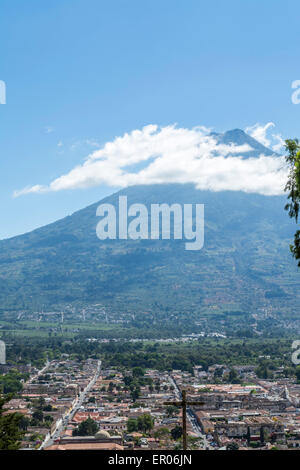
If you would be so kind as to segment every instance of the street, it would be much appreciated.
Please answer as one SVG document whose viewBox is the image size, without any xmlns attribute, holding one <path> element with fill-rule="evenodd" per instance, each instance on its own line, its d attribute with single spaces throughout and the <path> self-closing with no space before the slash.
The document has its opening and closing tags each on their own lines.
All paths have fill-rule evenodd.
<svg viewBox="0 0 300 470">
<path fill-rule="evenodd" d="M 201 427 L 198 423 L 193 411 L 190 407 L 187 407 L 187 417 L 190 423 L 195 434 L 202 439 L 203 444 L 203 448 L 206 450 L 213 450 L 213 448 L 208 441 L 206 435 L 202 433 Z M 180 391 L 176 383 L 173 378 L 169 375 L 169 379 L 170 383 L 174 386 L 175 394 L 177 399 L 179 400 L 183 399 Z"/>
<path fill-rule="evenodd" d="M 48 446 L 52 445 L 55 441 L 55 440 L 59 439 L 62 431 L 69 423 L 73 418 L 75 414 L 81 407 L 88 393 L 92 388 L 96 382 L 100 374 L 101 370 L 102 361 L 98 361 L 97 369 L 95 375 L 84 390 L 80 394 L 77 398 L 72 408 L 67 415 L 60 420 L 55 430 L 50 437 L 48 436 L 44 441 L 39 448 L 41 451 L 46 445 Z"/>
</svg>

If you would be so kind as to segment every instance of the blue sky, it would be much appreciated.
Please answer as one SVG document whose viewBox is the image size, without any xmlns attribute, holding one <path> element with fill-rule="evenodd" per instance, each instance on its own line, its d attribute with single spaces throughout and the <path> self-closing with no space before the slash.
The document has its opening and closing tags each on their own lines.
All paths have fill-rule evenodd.
<svg viewBox="0 0 300 470">
<path fill-rule="evenodd" d="M 13 198 L 13 191 L 38 184 L 46 186 L 82 163 L 88 155 L 116 137 L 151 124 L 164 127 L 176 123 L 181 128 L 191 129 L 199 125 L 222 131 L 272 122 L 276 124 L 276 131 L 285 138 L 299 136 L 300 107 L 291 103 L 291 83 L 300 78 L 300 58 L 299 35 L 300 5 L 298 1 L 284 0 L 229 0 L 225 1 L 177 0 L 52 0 L 48 3 L 37 0 L 2 0 L 0 8 L 0 80 L 6 81 L 7 103 L 0 106 L 0 205 L 1 215 L 0 238 L 16 235 L 53 221 L 98 200 L 117 189 L 106 183 L 86 188 L 28 194 Z"/>
</svg>

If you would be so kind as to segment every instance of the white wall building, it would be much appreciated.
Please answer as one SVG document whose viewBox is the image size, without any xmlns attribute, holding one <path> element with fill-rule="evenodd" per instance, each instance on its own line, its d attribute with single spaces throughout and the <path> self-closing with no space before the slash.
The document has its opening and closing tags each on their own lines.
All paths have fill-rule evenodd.
<svg viewBox="0 0 300 470">
<path fill-rule="evenodd" d="M 6 346 L 4 342 L 0 340 L 0 364 L 5 365 L 6 363 Z"/>
</svg>

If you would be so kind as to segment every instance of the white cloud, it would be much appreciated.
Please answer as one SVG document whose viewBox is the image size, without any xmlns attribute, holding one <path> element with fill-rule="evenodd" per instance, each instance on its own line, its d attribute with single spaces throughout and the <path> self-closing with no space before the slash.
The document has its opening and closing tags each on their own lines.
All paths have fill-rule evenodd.
<svg viewBox="0 0 300 470">
<path fill-rule="evenodd" d="M 270 195 L 282 194 L 287 172 L 286 174 L 283 157 L 262 155 L 257 158 L 251 157 L 251 148 L 248 144 L 239 146 L 219 144 L 214 136 L 209 134 L 209 130 L 202 127 L 196 127 L 191 129 L 179 128 L 174 125 L 160 128 L 156 125 L 149 125 L 139 130 L 135 130 L 115 139 L 89 155 L 83 164 L 77 166 L 67 173 L 54 180 L 47 186 L 36 185 L 14 192 L 15 196 L 30 193 L 38 193 L 70 189 L 87 188 L 103 184 L 113 187 L 125 187 L 140 184 L 177 183 L 194 183 L 198 189 L 217 191 L 228 190 L 242 191 Z M 260 138 L 264 137 L 264 131 L 257 129 Z M 246 160 L 241 154 L 246 152 L 250 155 Z"/>
<path fill-rule="evenodd" d="M 91 147 L 99 148 L 100 146 L 99 142 L 94 139 L 88 139 L 85 141 L 86 145 L 87 145 Z"/>
<path fill-rule="evenodd" d="M 282 151 L 284 144 L 284 140 L 280 134 L 270 133 L 269 130 L 275 127 L 275 125 L 272 121 L 264 125 L 257 123 L 253 126 L 247 127 L 244 131 L 252 137 L 265 146 L 271 148 L 274 152 L 278 152 Z"/>
<path fill-rule="evenodd" d="M 36 185 L 32 186 L 28 186 L 22 189 L 23 190 L 18 190 L 14 192 L 14 197 L 16 197 L 27 194 L 32 193 L 38 193 L 45 192 L 45 187 L 41 185 Z"/>
<path fill-rule="evenodd" d="M 282 152 L 285 144 L 283 137 L 282 138 L 281 134 L 272 134 L 273 139 L 272 150 L 278 153 Z M 277 140 L 277 144 L 276 142 Z"/>
<path fill-rule="evenodd" d="M 87 147 L 98 148 L 100 147 L 100 145 L 95 139 L 91 138 L 92 139 L 78 140 L 76 141 L 71 144 L 70 149 L 71 150 L 73 151 L 79 149 L 83 149 Z"/>
</svg>

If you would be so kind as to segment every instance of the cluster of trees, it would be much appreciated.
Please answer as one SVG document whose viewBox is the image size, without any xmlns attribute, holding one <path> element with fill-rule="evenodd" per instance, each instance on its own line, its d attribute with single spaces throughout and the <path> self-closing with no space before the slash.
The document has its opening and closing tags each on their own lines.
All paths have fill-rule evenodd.
<svg viewBox="0 0 300 470">
<path fill-rule="evenodd" d="M 289 201 L 284 208 L 288 211 L 289 217 L 295 219 L 296 223 L 298 222 L 299 213 L 300 205 L 300 144 L 298 139 L 287 139 L 286 142 L 286 149 L 288 153 L 286 157 L 286 161 L 289 167 L 289 177 L 285 189 L 286 192 L 288 192 L 288 199 Z M 298 265 L 300 268 L 300 230 L 296 230 L 294 237 L 294 244 L 290 245 L 290 249 L 295 259 L 298 260 Z"/>
<path fill-rule="evenodd" d="M 145 377 L 147 378 L 144 377 L 145 371 L 142 367 L 137 366 L 132 369 L 132 376 L 128 375 L 123 376 L 124 388 L 126 390 L 130 390 L 131 397 L 134 403 L 138 399 L 140 395 L 141 386 L 143 386 L 148 385 L 151 389 L 152 387 L 152 379 Z"/>
<path fill-rule="evenodd" d="M 230 369 L 227 379 L 228 383 L 234 384 L 238 384 L 242 382 L 241 381 L 238 374 L 236 370 L 232 368 L 233 369 Z"/>
<path fill-rule="evenodd" d="M 145 414 L 141 415 L 137 418 L 129 418 L 127 424 L 127 430 L 129 433 L 141 431 L 140 432 L 146 433 L 152 430 L 154 426 L 154 421 L 150 414 Z"/>
<path fill-rule="evenodd" d="M 75 436 L 93 436 L 97 433 L 98 429 L 98 425 L 97 424 L 93 419 L 89 417 L 84 421 L 80 423 L 77 429 L 74 429 L 72 435 Z"/>
<path fill-rule="evenodd" d="M 44 412 L 51 412 L 53 407 L 49 404 L 46 404 L 45 399 L 41 397 L 33 402 L 33 412 L 31 418 L 25 417 L 27 416 L 22 416 L 19 425 L 22 430 L 26 431 L 29 426 L 41 426 L 50 427 L 53 421 L 53 417 Z"/>
<path fill-rule="evenodd" d="M 300 366 L 297 366 L 296 369 L 296 373 L 297 383 L 300 384 Z"/>
<path fill-rule="evenodd" d="M 23 380 L 27 380 L 29 376 L 26 374 L 19 373 L 17 370 L 13 369 L 4 375 L 0 375 L 0 393 L 6 394 L 15 393 L 22 391 L 23 386 L 21 381 Z"/>
<path fill-rule="evenodd" d="M 166 411 L 166 415 L 170 418 L 175 416 L 179 414 L 179 408 L 177 406 L 173 405 L 169 405 L 168 407 L 167 405 Z"/>
<path fill-rule="evenodd" d="M 232 339 L 208 338 L 201 338 L 197 341 L 189 343 L 153 343 L 149 344 L 145 343 L 113 342 L 107 343 L 89 342 L 83 337 L 75 341 L 64 341 L 58 338 L 23 338 L 16 337 L 8 351 L 8 361 L 13 362 L 20 361 L 24 363 L 32 362 L 38 358 L 43 364 L 47 359 L 58 358 L 64 353 L 77 360 L 84 360 L 90 358 L 100 359 L 106 364 L 111 364 L 133 370 L 133 379 L 129 386 L 135 382 L 142 386 L 143 372 L 146 368 L 154 368 L 160 370 L 180 369 L 192 372 L 194 365 L 202 365 L 205 371 L 209 366 L 217 363 L 230 365 L 243 364 L 255 364 L 260 365 L 260 356 L 270 356 L 268 369 L 283 365 L 290 369 L 290 374 L 292 371 L 290 358 L 291 346 L 291 340 L 287 338 L 277 339 L 267 338 Z M 0 377 L 0 385 L 5 382 L 5 393 L 10 391 L 15 392 L 20 391 L 20 378 L 13 372 Z"/>
<path fill-rule="evenodd" d="M 15 395 L 23 389 L 22 380 L 28 379 L 28 374 L 24 374 L 20 373 L 16 370 L 12 369 L 7 374 L 0 376 L 0 450 L 15 450 L 19 449 L 22 438 L 29 425 L 36 426 L 41 424 L 49 426 L 54 419 L 50 416 L 44 416 L 43 411 L 50 411 L 49 406 L 45 404 L 45 400 L 42 398 L 36 402 L 33 414 L 31 419 L 19 413 L 11 413 L 5 414 L 3 406 L 7 402 Z"/>
<path fill-rule="evenodd" d="M 288 373 L 292 373 L 290 356 L 291 350 L 291 341 L 287 339 L 278 340 L 276 339 L 253 339 L 241 340 L 207 339 L 202 339 L 188 344 L 179 343 L 167 344 L 156 343 L 149 345 L 138 343 L 132 348 L 132 344 L 105 344 L 102 350 L 103 352 L 104 363 L 112 363 L 119 367 L 129 368 L 133 368 L 138 365 L 144 368 L 155 368 L 159 370 L 166 370 L 179 369 L 193 372 L 194 365 L 202 365 L 203 369 L 207 370 L 210 365 L 217 364 L 225 364 L 230 366 L 240 364 L 253 364 L 259 367 L 261 363 L 260 356 L 266 356 L 270 357 L 267 364 L 269 371 L 283 365 L 286 367 Z M 232 380 L 237 380 L 233 376 Z"/>
<path fill-rule="evenodd" d="M 177 425 L 171 430 L 171 435 L 174 440 L 176 440 L 180 439 L 183 433 L 183 430 L 181 426 Z"/>
<path fill-rule="evenodd" d="M 8 396 L 4 397 L 0 397 L 0 450 L 19 450 L 21 440 L 23 436 L 23 432 L 21 428 L 20 423 L 22 418 L 21 414 L 14 413 L 4 414 L 3 405 L 12 398 L 9 394 Z"/>
</svg>

